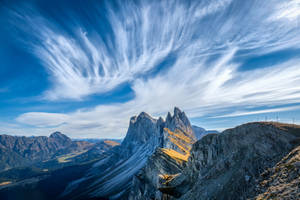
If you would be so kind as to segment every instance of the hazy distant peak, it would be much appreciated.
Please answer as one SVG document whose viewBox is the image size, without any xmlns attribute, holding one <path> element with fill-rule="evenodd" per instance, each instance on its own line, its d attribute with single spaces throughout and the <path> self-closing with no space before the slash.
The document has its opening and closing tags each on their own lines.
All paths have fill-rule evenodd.
<svg viewBox="0 0 300 200">
<path fill-rule="evenodd" d="M 69 145 L 73 142 L 72 141 L 69 137 L 65 135 L 60 132 L 56 131 L 57 132 L 52 133 L 49 138 L 54 139 L 56 141 L 61 143 L 65 145 Z"/>
<path fill-rule="evenodd" d="M 50 138 L 69 138 L 67 136 L 58 131 L 54 132 L 50 135 Z"/>
</svg>

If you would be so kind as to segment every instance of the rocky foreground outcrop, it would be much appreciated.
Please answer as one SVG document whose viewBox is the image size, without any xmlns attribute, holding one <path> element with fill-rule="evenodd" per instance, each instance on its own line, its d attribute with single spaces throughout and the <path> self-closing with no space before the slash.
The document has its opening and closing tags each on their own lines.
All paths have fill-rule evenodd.
<svg viewBox="0 0 300 200">
<path fill-rule="evenodd" d="M 162 197 L 169 199 L 183 199 L 187 200 L 198 199 L 204 200 L 219 199 L 276 199 L 275 197 L 282 199 L 299 199 L 299 168 L 298 164 L 299 159 L 298 154 L 299 150 L 300 126 L 276 123 L 251 123 L 239 126 L 235 128 L 227 130 L 219 134 L 210 134 L 205 136 L 194 144 L 190 152 L 188 162 L 184 165 L 182 170 L 174 171 L 174 174 L 169 174 L 169 179 L 165 185 L 155 189 L 159 190 L 163 193 Z M 139 194 L 131 199 L 142 199 Z M 171 163 L 166 166 L 173 166 L 172 161 Z M 151 199 L 151 197 L 144 197 L 144 199 Z M 147 173 L 142 176 L 149 176 Z"/>
<path fill-rule="evenodd" d="M 296 200 L 300 199 L 300 145 L 293 150 L 279 162 L 275 166 L 264 171 L 257 180 L 257 183 L 255 189 L 255 195 L 253 199 L 261 200 L 264 199 L 283 199 Z"/>
</svg>

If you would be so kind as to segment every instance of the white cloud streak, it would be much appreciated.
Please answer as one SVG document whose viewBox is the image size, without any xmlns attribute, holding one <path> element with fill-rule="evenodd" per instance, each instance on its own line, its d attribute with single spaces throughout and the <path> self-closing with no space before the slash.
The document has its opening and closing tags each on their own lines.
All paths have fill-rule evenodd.
<svg viewBox="0 0 300 200">
<path fill-rule="evenodd" d="M 282 19 L 284 20 L 289 19 L 287 20 L 292 21 L 299 20 L 300 12 L 300 0 L 291 0 L 281 3 L 280 5 L 276 6 L 276 12 L 268 19 L 273 20 L 278 20 Z"/>
<path fill-rule="evenodd" d="M 291 107 L 286 107 L 278 108 L 268 109 L 253 111 L 248 111 L 240 112 L 242 111 L 232 113 L 230 114 L 223 115 L 211 117 L 209 118 L 220 118 L 235 117 L 251 115 L 261 114 L 268 113 L 273 113 L 287 111 L 299 110 L 300 108 L 300 106 L 289 106 Z"/>
<path fill-rule="evenodd" d="M 46 113 L 32 112 L 28 112 L 30 113 L 26 113 L 18 117 L 16 120 L 21 123 L 25 123 L 29 125 L 32 125 L 41 128 L 43 127 L 56 126 L 56 127 L 62 124 L 67 121 L 68 121 L 68 115 L 56 113 Z"/>
<path fill-rule="evenodd" d="M 191 118 L 202 117 L 208 115 L 216 115 L 220 112 L 233 112 L 229 116 L 246 115 L 250 112 L 232 111 L 232 107 L 239 108 L 247 107 L 276 106 L 293 103 L 299 103 L 300 95 L 300 73 L 299 58 L 284 60 L 278 64 L 246 71 L 240 71 L 239 67 L 244 63 L 235 61 L 241 51 L 248 52 L 241 56 L 256 56 L 287 49 L 300 49 L 299 28 L 287 23 L 283 17 L 278 17 L 278 7 L 285 3 L 278 1 L 250 1 L 243 4 L 238 1 L 205 1 L 201 3 L 193 2 L 188 6 L 179 1 L 159 1 L 151 2 L 143 1 L 137 5 L 126 1 L 117 12 L 108 5 L 108 19 L 112 29 L 111 37 L 104 41 L 102 37 L 81 31 L 76 29 L 74 37 L 69 36 L 43 20 L 39 22 L 39 29 L 36 34 L 42 44 L 33 44 L 36 55 L 42 60 L 49 72 L 53 85 L 45 94 L 45 98 L 51 100 L 72 99 L 79 100 L 92 94 L 108 92 L 123 83 L 130 83 L 135 95 L 133 99 L 124 103 L 100 105 L 88 110 L 82 109 L 65 114 L 43 113 L 24 113 L 17 118 L 17 122 L 43 127 L 53 126 L 76 137 L 113 137 L 117 138 L 125 134 L 130 116 L 135 115 L 142 111 L 158 116 L 164 114 L 174 106 L 178 106 L 185 110 Z M 176 58 L 172 66 L 160 71 L 152 76 L 148 76 L 150 70 L 156 69 L 158 64 L 167 59 L 170 54 L 175 54 Z M 276 109 L 256 110 L 252 113 L 272 112 L 285 111 Z M 34 26 L 34 17 L 26 22 Z M 290 14 L 286 14 L 286 20 L 290 20 Z M 285 11 L 294 13 L 293 9 Z"/>
</svg>

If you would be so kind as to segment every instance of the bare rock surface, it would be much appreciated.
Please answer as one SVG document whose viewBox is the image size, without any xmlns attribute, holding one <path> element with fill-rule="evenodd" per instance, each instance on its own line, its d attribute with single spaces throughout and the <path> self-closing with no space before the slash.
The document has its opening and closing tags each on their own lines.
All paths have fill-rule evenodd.
<svg viewBox="0 0 300 200">
<path fill-rule="evenodd" d="M 265 170 L 274 166 L 296 146 L 297 146 L 300 134 L 300 127 L 296 127 L 292 125 L 273 123 L 251 123 L 242 125 L 232 129 L 229 129 L 219 134 L 210 134 L 205 136 L 194 144 L 191 150 L 190 156 L 186 166 L 181 173 L 183 177 L 178 176 L 173 180 L 172 189 L 180 193 L 179 199 L 234 199 L 247 199 L 252 198 L 256 190 L 257 184 Z M 185 181 L 175 181 L 180 178 Z"/>
</svg>

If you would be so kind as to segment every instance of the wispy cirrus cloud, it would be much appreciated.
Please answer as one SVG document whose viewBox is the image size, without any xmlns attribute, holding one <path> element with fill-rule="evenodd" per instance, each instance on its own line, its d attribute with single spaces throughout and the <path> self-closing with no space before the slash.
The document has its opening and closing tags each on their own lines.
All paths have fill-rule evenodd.
<svg viewBox="0 0 300 200">
<path fill-rule="evenodd" d="M 179 106 L 187 112 L 188 116 L 194 118 L 218 115 L 219 112 L 225 112 L 229 113 L 223 117 L 243 116 L 251 114 L 257 114 L 295 110 L 299 109 L 300 107 L 296 106 L 273 109 L 255 109 L 259 107 L 273 105 L 283 106 L 288 103 L 298 103 L 300 97 L 299 78 L 300 74 L 295 72 L 298 67 L 297 62 L 293 63 L 285 63 L 271 69 L 268 68 L 256 70 L 254 78 L 245 74 L 232 69 L 230 62 L 234 54 L 234 51 L 219 60 L 222 65 L 219 69 L 209 71 L 213 76 L 207 76 L 207 73 L 200 74 L 188 68 L 189 73 L 174 68 L 164 75 L 155 77 L 146 81 L 137 81 L 133 87 L 136 97 L 132 100 L 122 104 L 101 105 L 89 110 L 80 110 L 71 113 L 67 113 L 68 118 L 60 121 L 61 125 L 56 128 L 60 130 L 79 136 L 86 136 L 90 134 L 92 137 L 101 136 L 119 137 L 124 135 L 128 126 L 128 121 L 130 116 L 136 115 L 141 111 L 145 111 L 155 116 L 165 115 L 174 106 Z M 18 120 L 29 123 L 33 120 L 30 118 L 31 114 L 26 114 L 19 116 Z M 253 112 L 236 112 L 237 109 L 243 110 L 251 105 Z M 98 124 L 99 128 L 79 128 L 86 127 L 90 124 Z M 228 81 L 240 76 L 244 77 L 243 78 L 229 84 Z M 178 62 L 178 67 L 183 63 Z M 39 118 L 38 123 L 43 120 Z M 214 66 L 219 66 L 216 62 Z M 216 79 L 215 83 L 214 81 L 212 77 Z M 39 113 L 43 115 L 48 113 Z M 79 133 L 87 133 L 83 135 Z M 26 116 L 25 120 L 22 119 Z"/>
<path fill-rule="evenodd" d="M 107 10 L 108 20 L 111 31 L 105 39 L 100 35 L 85 32 L 83 27 L 78 26 L 74 27 L 69 27 L 74 30 L 72 35 L 67 34 L 54 24 L 44 18 L 32 8 L 18 12 L 14 11 L 12 14 L 22 22 L 26 24 L 25 30 L 30 32 L 37 41 L 29 44 L 33 49 L 35 55 L 39 57 L 50 74 L 50 78 L 54 86 L 45 93 L 45 98 L 49 100 L 71 99 L 76 100 L 81 100 L 82 98 L 91 94 L 106 92 L 125 82 L 130 82 L 154 68 L 170 54 L 180 49 L 186 48 L 196 30 L 188 28 L 196 23 L 196 19 L 189 12 L 194 13 L 195 8 L 177 2 L 175 7 L 171 1 L 156 3 L 141 3 L 139 9 L 135 9 L 135 3 L 129 3 L 125 5 L 119 5 L 123 8 L 117 12 L 107 3 Z M 216 7 L 212 10 L 208 8 L 206 12 L 214 12 L 218 10 Z M 175 9 L 175 13 L 168 12 Z M 162 17 L 160 13 L 164 13 Z"/>
<path fill-rule="evenodd" d="M 50 127 L 52 126 L 57 127 L 68 120 L 69 116 L 65 114 L 53 113 L 48 113 L 32 112 L 28 112 L 30 113 L 26 113 L 17 118 L 16 121 L 17 121 L 21 123 L 26 123 L 26 124 L 35 126 L 41 128 L 46 127 Z"/>
<path fill-rule="evenodd" d="M 300 110 L 300 106 L 289 106 L 287 107 L 283 107 L 270 109 L 266 109 L 253 111 L 242 111 L 234 112 L 229 114 L 217 116 L 211 117 L 209 118 L 220 118 L 235 117 L 251 115 L 261 114 L 270 113 L 276 113 L 286 111 Z"/>
<path fill-rule="evenodd" d="M 292 1 L 287 1 L 280 4 L 275 7 L 276 11 L 269 19 L 272 20 L 285 20 L 287 19 L 291 21 L 298 21 L 300 16 L 300 1 L 298 0 L 290 0 Z"/>
<path fill-rule="evenodd" d="M 117 137 L 124 136 L 130 116 L 146 111 L 156 116 L 164 114 L 174 106 L 182 107 L 192 118 L 220 115 L 228 116 L 247 115 L 243 108 L 249 106 L 253 108 L 252 114 L 284 111 L 266 108 L 262 110 L 257 107 L 266 106 L 282 106 L 286 104 L 299 103 L 300 95 L 300 81 L 299 58 L 286 59 L 277 64 L 273 63 L 263 68 L 259 66 L 254 69 L 244 71 L 240 68 L 247 57 L 258 58 L 273 52 L 279 52 L 283 50 L 300 48 L 299 28 L 286 22 L 299 11 L 287 5 L 285 9 L 288 14 L 278 18 L 278 8 L 285 3 L 276 1 L 248 1 L 243 3 L 233 1 L 208 1 L 185 3 L 181 1 L 142 1 L 138 3 L 117 1 L 117 9 L 107 2 L 106 7 L 106 18 L 101 18 L 98 9 L 94 11 L 100 20 L 107 20 L 109 31 L 98 35 L 97 26 L 87 28 L 78 23 L 69 27 L 73 32 L 70 34 L 32 9 L 29 14 L 24 11 L 13 15 L 20 16 L 31 15 L 24 19 L 30 30 L 36 30 L 34 36 L 38 42 L 30 44 L 34 50 L 34 54 L 41 60 L 48 71 L 52 85 L 44 94 L 44 98 L 54 101 L 65 99 L 80 100 L 92 94 L 105 93 L 124 83 L 129 83 L 134 93 L 134 98 L 124 103 L 99 105 L 89 109 L 82 109 L 62 114 L 40 112 L 36 113 L 24 113 L 17 118 L 18 122 L 39 127 L 56 126 L 60 130 L 77 135 L 84 132 L 85 136 Z M 162 66 L 163 61 L 169 60 L 173 56 L 170 66 Z M 76 20 L 76 15 L 72 14 L 72 18 Z"/>
<path fill-rule="evenodd" d="M 286 34 L 290 31 L 290 27 L 286 27 L 283 31 L 280 26 L 274 26 L 268 27 L 268 23 L 257 23 L 260 17 L 264 17 L 266 10 L 270 16 L 272 9 L 260 8 L 259 2 L 248 3 L 238 8 L 242 11 L 234 13 L 226 13 L 230 6 L 234 8 L 237 3 L 232 1 L 210 1 L 199 3 L 192 1 L 191 5 L 176 1 L 175 3 L 170 1 L 156 2 L 144 1 L 137 5 L 132 2 L 128 2 L 124 4 L 120 0 L 119 4 L 122 8 L 116 12 L 114 8 L 107 2 L 107 18 L 111 31 L 104 36 L 85 31 L 86 27 L 83 25 L 71 23 L 69 29 L 73 30 L 71 35 L 59 26 L 45 18 L 33 8 L 26 7 L 18 12 L 14 10 L 13 15 L 20 19 L 19 23 L 27 24 L 23 28 L 33 36 L 34 42 L 30 44 L 35 55 L 41 60 L 48 71 L 53 85 L 45 94 L 45 98 L 49 100 L 70 99 L 80 100 L 90 94 L 103 93 L 111 90 L 124 82 L 133 82 L 136 78 L 147 74 L 149 70 L 156 68 L 158 64 L 168 57 L 172 53 L 178 55 L 177 59 L 194 59 L 201 55 L 214 54 L 232 46 L 240 46 L 244 49 L 262 49 L 266 51 L 272 48 L 279 48 L 283 45 L 292 45 L 288 42 L 300 44 L 298 37 L 292 33 Z M 241 13 L 248 5 L 254 8 L 247 13 L 252 17 L 241 17 L 246 13 Z M 74 22 L 79 17 L 74 14 L 69 14 Z M 197 61 L 193 60 L 193 65 L 198 65 Z M 100 18 L 100 11 L 95 10 L 97 17 L 97 11 Z"/>
</svg>

